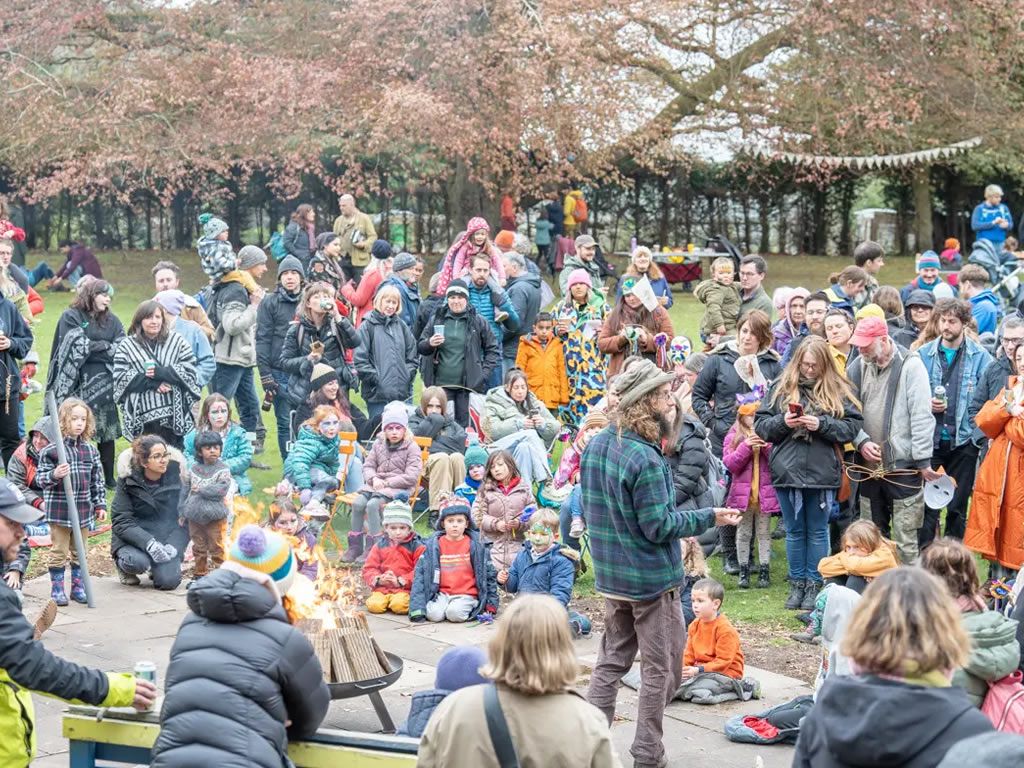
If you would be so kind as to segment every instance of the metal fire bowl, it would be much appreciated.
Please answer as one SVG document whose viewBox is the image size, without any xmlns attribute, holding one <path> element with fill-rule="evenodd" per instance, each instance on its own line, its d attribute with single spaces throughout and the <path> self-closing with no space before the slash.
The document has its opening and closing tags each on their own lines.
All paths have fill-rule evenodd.
<svg viewBox="0 0 1024 768">
<path fill-rule="evenodd" d="M 400 677 L 403 671 L 404 663 L 402 659 L 393 653 L 385 652 L 386 657 L 392 670 L 389 674 L 362 681 L 341 683 L 327 683 L 331 700 L 349 699 L 368 695 L 384 689 L 395 683 Z"/>
</svg>

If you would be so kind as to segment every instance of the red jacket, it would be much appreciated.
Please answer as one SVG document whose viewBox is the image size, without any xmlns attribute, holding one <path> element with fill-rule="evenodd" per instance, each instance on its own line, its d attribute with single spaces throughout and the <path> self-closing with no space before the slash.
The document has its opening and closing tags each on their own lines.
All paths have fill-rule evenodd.
<svg viewBox="0 0 1024 768">
<path fill-rule="evenodd" d="M 386 536 L 371 548 L 363 567 L 363 580 L 373 590 L 388 594 L 410 591 L 416 562 L 426 549 L 422 539 L 414 533 L 407 541 L 396 544 Z M 402 581 L 402 586 L 397 587 L 376 585 L 377 577 L 390 570 Z"/>
</svg>

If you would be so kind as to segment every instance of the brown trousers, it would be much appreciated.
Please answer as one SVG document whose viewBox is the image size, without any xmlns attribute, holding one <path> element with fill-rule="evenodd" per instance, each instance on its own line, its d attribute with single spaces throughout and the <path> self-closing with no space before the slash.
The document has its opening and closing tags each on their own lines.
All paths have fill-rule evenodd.
<svg viewBox="0 0 1024 768">
<path fill-rule="evenodd" d="M 71 563 L 77 566 L 79 562 L 78 554 L 73 542 L 72 527 L 50 524 L 51 548 L 47 557 L 48 568 L 59 569 L 65 568 L 70 556 Z M 88 537 L 88 528 L 83 526 L 82 531 L 83 540 Z"/>
<path fill-rule="evenodd" d="M 428 455 L 425 473 L 428 485 L 429 499 L 428 507 L 432 510 L 439 510 L 441 496 L 450 493 L 465 480 L 466 472 L 464 455 L 456 453 L 450 454 L 437 453 Z"/>
<path fill-rule="evenodd" d="M 218 568 L 224 561 L 224 549 L 227 518 L 204 524 L 197 523 L 192 521 L 188 522 L 189 532 L 193 545 L 193 554 L 194 558 L 193 575 L 197 578 L 205 575 L 211 570 Z"/>
</svg>

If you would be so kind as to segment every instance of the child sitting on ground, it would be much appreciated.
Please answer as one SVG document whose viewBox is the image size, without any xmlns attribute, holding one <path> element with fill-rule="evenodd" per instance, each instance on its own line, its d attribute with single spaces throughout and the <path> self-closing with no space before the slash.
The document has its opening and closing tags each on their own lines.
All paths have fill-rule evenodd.
<svg viewBox="0 0 1024 768">
<path fill-rule="evenodd" d="M 385 505 L 383 512 L 383 524 L 386 535 L 377 540 L 366 557 L 362 572 L 363 580 L 373 591 L 365 603 L 370 613 L 381 614 L 389 610 L 394 613 L 403 615 L 408 613 L 410 592 L 416 563 L 426 547 L 413 528 L 412 511 L 406 501 L 394 500 Z"/>
<path fill-rule="evenodd" d="M 301 518 L 291 498 L 286 495 L 277 497 L 270 506 L 269 523 L 271 528 L 288 539 L 298 566 L 298 572 L 312 581 L 316 581 L 318 574 L 318 562 L 314 555 L 314 551 L 317 544 L 317 537 L 309 528 L 305 520 Z"/>
<path fill-rule="evenodd" d="M 466 501 L 471 507 L 475 502 L 481 484 L 485 476 L 485 469 L 488 459 L 488 454 L 486 449 L 478 443 L 474 443 L 467 448 L 465 455 L 465 461 L 467 472 L 464 482 L 455 488 L 454 493 Z"/>
<path fill-rule="evenodd" d="M 523 481 L 515 461 L 510 452 L 502 450 L 491 454 L 485 468 L 485 477 L 472 508 L 473 521 L 481 531 L 485 543 L 489 543 L 492 561 L 496 570 L 509 569 L 523 545 L 524 512 L 536 502 L 528 484 Z"/>
<path fill-rule="evenodd" d="M 66 454 L 66 463 L 58 463 L 57 444 L 51 443 L 40 451 L 36 481 L 43 490 L 43 509 L 50 527 L 51 541 L 48 563 L 51 580 L 51 598 L 60 606 L 68 606 L 68 597 L 65 591 L 65 569 L 70 554 L 71 568 L 71 599 L 82 604 L 87 602 L 76 548 L 72 544 L 72 533 L 69 506 L 64 491 L 63 478 L 69 477 L 83 537 L 96 520 L 103 521 L 107 518 L 106 487 L 98 449 L 89 442 L 95 434 L 95 420 L 91 409 L 79 398 L 67 398 L 58 407 L 58 420 Z"/>
<path fill-rule="evenodd" d="M 243 285 L 249 294 L 262 294 L 263 292 L 251 274 L 238 268 L 238 257 L 228 239 L 229 229 L 227 223 L 209 213 L 199 215 L 199 223 L 203 230 L 203 236 L 197 241 L 197 249 L 202 270 L 209 277 L 211 286 L 221 282 L 230 275 L 232 279 Z"/>
<path fill-rule="evenodd" d="M 470 507 L 460 498 L 452 497 L 442 502 L 439 513 L 442 530 L 426 541 L 424 552 L 417 561 L 410 595 L 409 616 L 412 622 L 433 621 L 463 622 L 479 617 L 482 621 L 492 619 L 498 608 L 496 573 L 487 548 L 476 531 L 471 529 Z"/>
<path fill-rule="evenodd" d="M 537 315 L 531 334 L 521 337 L 516 358 L 516 366 L 525 372 L 530 390 L 552 411 L 559 406 L 567 405 L 569 401 L 569 392 L 562 341 L 554 335 L 554 316 L 548 312 L 542 312 Z"/>
<path fill-rule="evenodd" d="M 592 409 L 584 418 L 577 434 L 572 443 L 564 450 L 553 482 L 556 489 L 572 486 L 572 493 L 563 503 L 563 507 L 567 506 L 571 519 L 569 536 L 574 539 L 580 539 L 586 528 L 583 518 L 579 486 L 580 463 L 583 452 L 591 439 L 609 424 L 607 413 Z"/>
<path fill-rule="evenodd" d="M 700 327 L 701 339 L 712 347 L 718 344 L 724 336 L 735 333 L 741 305 L 740 291 L 734 281 L 734 266 L 731 258 L 723 256 L 715 259 L 711 264 L 712 278 L 703 280 L 697 287 L 694 294 L 705 307 Z"/>
<path fill-rule="evenodd" d="M 433 712 L 450 693 L 469 686 L 486 684 L 490 682 L 480 674 L 480 669 L 487 664 L 488 659 L 484 650 L 476 646 L 455 646 L 445 651 L 437 662 L 434 689 L 416 692 L 412 696 L 408 718 L 398 729 L 397 734 L 417 738 L 421 737 Z"/>
<path fill-rule="evenodd" d="M 224 563 L 224 543 L 228 521 L 229 507 L 226 499 L 231 492 L 233 483 L 230 467 L 221 460 L 222 440 L 219 432 L 203 431 L 196 435 L 194 441 L 196 460 L 190 470 L 190 490 L 182 505 L 181 516 L 187 523 L 191 540 L 194 559 L 193 578 L 188 585 L 190 589 L 196 581 Z"/>
<path fill-rule="evenodd" d="M 298 436 L 284 462 L 284 476 L 300 494 L 300 502 L 303 506 L 302 514 L 307 517 L 326 517 L 327 513 L 322 504 L 325 495 L 339 487 L 337 476 L 339 468 L 339 434 L 341 415 L 334 407 L 323 405 L 315 408 L 311 417 L 301 425 Z"/>
<path fill-rule="evenodd" d="M 498 570 L 497 581 L 508 593 L 544 593 L 552 596 L 566 607 L 569 621 L 574 637 L 588 636 L 591 628 L 589 619 L 568 608 L 575 577 L 575 561 L 578 556 L 571 550 L 560 549 L 556 540 L 559 523 L 558 516 L 550 509 L 542 508 L 531 516 L 526 533 L 527 542 L 512 564 L 511 568 Z"/>
<path fill-rule="evenodd" d="M 363 484 L 352 503 L 351 529 L 348 535 L 348 547 L 341 558 L 343 562 L 363 563 L 370 549 L 381 535 L 381 508 L 395 498 L 407 500 L 414 491 L 423 469 L 422 454 L 408 427 L 408 413 L 403 402 L 393 401 L 384 406 L 381 417 L 382 432 L 368 453 L 363 465 Z M 364 535 L 364 522 L 368 529 L 369 543 Z"/>
</svg>

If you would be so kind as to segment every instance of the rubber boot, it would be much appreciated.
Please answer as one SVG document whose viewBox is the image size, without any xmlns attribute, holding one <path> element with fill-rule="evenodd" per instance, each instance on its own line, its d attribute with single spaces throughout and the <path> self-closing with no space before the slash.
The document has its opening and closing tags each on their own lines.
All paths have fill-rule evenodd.
<svg viewBox="0 0 1024 768">
<path fill-rule="evenodd" d="M 50 568 L 49 571 L 51 579 L 51 597 L 58 606 L 62 607 L 70 605 L 65 589 L 65 567 L 60 568 Z"/>
<path fill-rule="evenodd" d="M 375 535 L 366 535 L 364 545 L 362 552 L 356 558 L 354 562 L 358 565 L 363 565 L 367 558 L 371 549 L 383 538 L 383 534 Z"/>
<path fill-rule="evenodd" d="M 810 611 L 814 610 L 817 597 L 820 591 L 822 585 L 818 582 L 808 580 L 805 584 L 804 594 L 802 599 L 801 608 L 806 611 Z"/>
<path fill-rule="evenodd" d="M 762 589 L 770 587 L 770 570 L 768 564 L 763 564 L 759 566 L 758 579 L 756 585 L 757 587 Z"/>
<path fill-rule="evenodd" d="M 724 556 L 723 570 L 726 575 L 738 575 L 741 571 L 741 567 L 738 561 L 735 551 L 731 553 L 726 553 Z"/>
<path fill-rule="evenodd" d="M 804 596 L 805 586 L 803 580 L 791 580 L 790 585 L 790 591 L 784 606 L 786 610 L 796 610 L 801 609 Z"/>
<path fill-rule="evenodd" d="M 740 589 L 750 589 L 750 567 L 745 564 L 739 566 L 739 575 L 737 585 Z"/>
<path fill-rule="evenodd" d="M 721 544 L 724 564 L 723 569 L 726 574 L 731 575 L 737 575 L 739 572 L 739 566 L 736 549 L 736 534 L 734 526 L 719 526 L 719 540 Z"/>
<path fill-rule="evenodd" d="M 80 566 L 72 564 L 71 569 L 71 591 L 70 596 L 72 601 L 82 604 L 87 604 L 87 596 L 84 588 L 84 584 L 82 579 Z"/>
<path fill-rule="evenodd" d="M 364 546 L 364 535 L 360 532 L 350 532 L 348 535 L 348 547 L 341 557 L 341 562 L 351 563 L 356 562 L 358 558 L 362 555 Z"/>
</svg>

